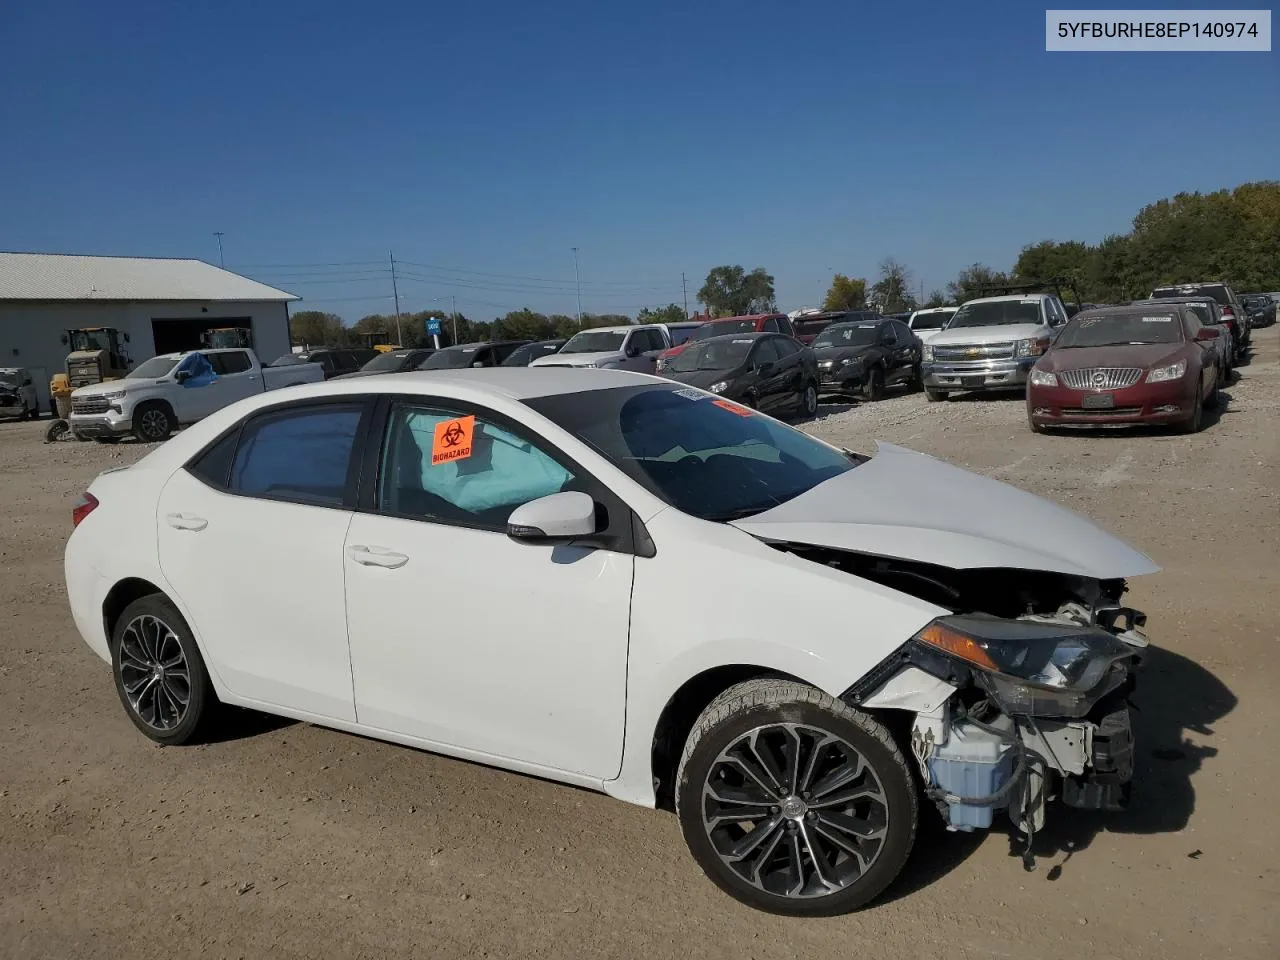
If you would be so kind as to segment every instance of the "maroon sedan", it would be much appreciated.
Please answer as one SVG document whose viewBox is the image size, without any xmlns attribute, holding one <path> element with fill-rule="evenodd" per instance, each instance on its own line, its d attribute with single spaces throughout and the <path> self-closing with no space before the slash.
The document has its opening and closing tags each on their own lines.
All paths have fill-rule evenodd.
<svg viewBox="0 0 1280 960">
<path fill-rule="evenodd" d="M 1200 430 L 1203 408 L 1216 402 L 1221 373 L 1212 341 L 1221 334 L 1214 326 L 1202 326 L 1196 313 L 1184 304 L 1157 305 L 1148 303 L 1083 311 L 1062 328 L 1049 350 L 1037 361 L 1028 378 L 1027 407 L 1030 428 L 1037 433 L 1046 427 L 1137 424 L 1174 425 L 1188 433 Z"/>
</svg>

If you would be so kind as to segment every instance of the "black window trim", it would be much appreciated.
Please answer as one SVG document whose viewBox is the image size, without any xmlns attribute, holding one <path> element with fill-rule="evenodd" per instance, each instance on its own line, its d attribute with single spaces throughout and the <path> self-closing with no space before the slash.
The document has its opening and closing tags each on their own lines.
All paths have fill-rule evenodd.
<svg viewBox="0 0 1280 960">
<path fill-rule="evenodd" d="M 474 416 L 525 439 L 575 476 L 586 492 L 605 509 L 610 522 L 604 532 L 575 541 L 575 545 L 646 557 L 655 555 L 652 544 L 642 522 L 627 503 L 579 463 L 531 426 L 486 406 L 452 398 L 426 394 L 379 394 L 365 436 L 355 500 L 355 512 L 403 520 L 472 530 L 505 537 L 506 533 L 486 525 L 397 513 L 381 509 L 377 505 L 380 472 L 393 408 L 402 405 L 428 407 L 460 416 Z"/>
<path fill-rule="evenodd" d="M 370 442 L 370 427 L 375 411 L 375 395 L 358 395 L 351 396 L 328 396 L 277 404 L 255 410 L 220 433 L 185 462 L 182 467 L 188 474 L 215 491 L 237 498 L 269 501 L 354 512 L 356 507 L 360 476 L 366 449 Z M 347 473 L 342 502 L 338 504 L 317 502 L 292 496 L 241 492 L 231 488 L 230 480 L 245 428 L 260 420 L 273 419 L 308 410 L 329 407 L 361 407 L 361 412 Z M 220 484 L 203 475 L 198 469 L 199 462 L 232 434 L 235 438 L 225 476 Z"/>
</svg>

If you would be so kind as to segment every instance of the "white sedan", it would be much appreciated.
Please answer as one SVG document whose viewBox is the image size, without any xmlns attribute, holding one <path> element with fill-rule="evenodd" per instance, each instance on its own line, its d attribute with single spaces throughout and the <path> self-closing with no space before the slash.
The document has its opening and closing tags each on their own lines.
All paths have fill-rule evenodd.
<svg viewBox="0 0 1280 960">
<path fill-rule="evenodd" d="M 505 368 L 404 374 L 310 385 L 246 400 L 213 414 L 131 466 L 101 474 L 77 504 L 64 567 L 73 616 L 84 641 L 110 666 L 126 714 L 145 735 L 165 745 L 194 741 L 229 703 L 604 791 L 629 803 L 674 808 L 693 856 L 713 881 L 738 900 L 774 913 L 843 913 L 874 899 L 901 870 L 923 809 L 961 830 L 987 827 L 1002 810 L 1029 836 L 1043 821 L 1047 796 L 1080 808 L 1122 806 L 1133 767 L 1126 698 L 1143 644 L 1142 615 L 1119 604 L 1127 577 L 1156 570 L 1147 558 L 1076 515 L 1029 494 L 885 443 L 872 458 L 844 451 L 720 397 L 652 376 L 605 370 Z"/>
</svg>

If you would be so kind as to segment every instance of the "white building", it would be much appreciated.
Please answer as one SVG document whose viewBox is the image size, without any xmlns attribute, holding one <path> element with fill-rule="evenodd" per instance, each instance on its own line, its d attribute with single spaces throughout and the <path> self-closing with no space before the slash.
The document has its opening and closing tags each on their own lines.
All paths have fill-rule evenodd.
<svg viewBox="0 0 1280 960">
<path fill-rule="evenodd" d="M 49 407 L 49 380 L 56 372 L 65 372 L 66 331 L 88 327 L 114 328 L 129 336 L 125 347 L 133 365 L 160 353 L 198 348 L 203 331 L 219 327 L 246 327 L 252 330 L 254 348 L 265 363 L 290 351 L 288 303 L 298 297 L 195 259 L 169 259 L 0 252 L 0 365 L 29 368 L 41 394 L 41 409 Z"/>
</svg>

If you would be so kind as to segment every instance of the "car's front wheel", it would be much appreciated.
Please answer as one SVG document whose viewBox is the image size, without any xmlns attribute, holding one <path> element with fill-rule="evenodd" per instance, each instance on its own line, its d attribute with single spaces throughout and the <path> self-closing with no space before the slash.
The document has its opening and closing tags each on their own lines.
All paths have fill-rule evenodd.
<svg viewBox="0 0 1280 960">
<path fill-rule="evenodd" d="M 810 382 L 805 385 L 800 398 L 800 412 L 803 417 L 810 418 L 815 416 L 818 409 L 818 392 L 816 384 Z"/>
<path fill-rule="evenodd" d="M 123 611 L 113 630 L 111 648 L 113 673 L 118 694 L 131 721 L 150 739 L 166 745 L 178 745 L 193 741 L 218 705 L 204 664 L 189 627 L 177 609 L 163 595 L 151 595 L 133 602 Z"/>
<path fill-rule="evenodd" d="M 838 915 L 861 907 L 879 895 L 901 870 L 914 841 L 918 817 L 917 793 L 904 756 L 884 726 L 869 715 L 802 683 L 773 679 L 749 681 L 726 690 L 705 709 L 688 738 L 677 776 L 676 805 L 684 837 L 695 860 L 717 885 L 744 904 L 773 913 L 812 916 Z"/>
</svg>

